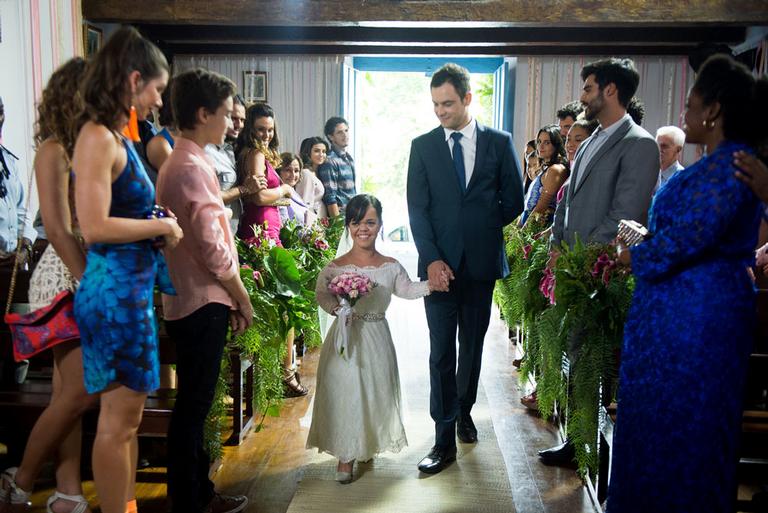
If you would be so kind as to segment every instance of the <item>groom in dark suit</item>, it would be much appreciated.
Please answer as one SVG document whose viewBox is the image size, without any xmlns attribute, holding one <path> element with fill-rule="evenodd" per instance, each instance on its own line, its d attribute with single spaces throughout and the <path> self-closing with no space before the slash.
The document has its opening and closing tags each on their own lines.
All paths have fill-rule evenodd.
<svg viewBox="0 0 768 513">
<path fill-rule="evenodd" d="M 456 458 L 456 434 L 463 443 L 477 442 L 477 432 L 470 414 L 476 399 L 482 356 L 483 341 L 489 323 L 493 288 L 496 281 L 509 273 L 503 242 L 502 227 L 514 220 L 523 210 L 523 192 L 520 172 L 510 134 L 479 125 L 468 112 L 472 97 L 469 88 L 469 71 L 455 64 L 447 64 L 432 75 L 431 94 L 435 112 L 442 126 L 413 140 L 408 168 L 407 197 L 411 228 L 419 255 L 419 277 L 429 279 L 435 292 L 425 299 L 426 312 L 430 333 L 430 412 L 436 428 L 435 446 L 417 467 L 423 472 L 435 474 Z M 458 371 L 456 344 L 458 329 Z"/>
</svg>

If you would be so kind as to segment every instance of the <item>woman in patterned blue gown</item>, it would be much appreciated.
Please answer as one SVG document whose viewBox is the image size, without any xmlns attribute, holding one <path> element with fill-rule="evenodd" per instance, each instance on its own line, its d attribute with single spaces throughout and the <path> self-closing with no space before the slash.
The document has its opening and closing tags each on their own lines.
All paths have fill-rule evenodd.
<svg viewBox="0 0 768 513">
<path fill-rule="evenodd" d="M 733 153 L 742 150 L 750 153 L 766 141 L 766 80 L 755 81 L 748 69 L 722 54 L 705 62 L 689 94 L 684 125 L 687 142 L 707 145 L 707 157 L 677 174 L 655 195 L 649 215 L 650 238 L 628 249 L 620 246 L 620 260 L 630 263 L 637 283 L 625 330 L 618 395 L 618 414 L 614 437 L 608 505 L 609 513 L 670 512 L 734 512 L 737 486 L 736 475 L 742 406 L 741 402 L 748 359 L 752 347 L 756 294 L 747 269 L 753 262 L 761 211 L 757 197 L 734 176 Z"/>
<path fill-rule="evenodd" d="M 75 301 L 75 313 L 81 333 L 85 385 L 89 393 L 99 393 L 101 406 L 93 453 L 93 473 L 102 513 L 126 513 L 128 499 L 134 496 L 129 487 L 135 481 L 136 447 L 135 439 L 147 393 L 159 386 L 158 342 L 153 307 L 153 287 L 164 269 L 163 261 L 152 240 L 158 237 L 168 247 L 176 246 L 182 234 L 174 218 L 148 219 L 154 203 L 155 191 L 131 143 L 121 135 L 134 109 L 137 118 L 145 118 L 151 109 L 160 107 L 162 92 L 168 82 L 168 65 L 162 53 L 133 28 L 125 27 L 117 31 L 89 65 L 82 92 L 84 108 L 72 163 L 75 174 L 77 212 L 83 236 L 89 246 L 86 268 Z M 170 291 L 169 283 L 158 280 L 162 290 Z"/>
</svg>

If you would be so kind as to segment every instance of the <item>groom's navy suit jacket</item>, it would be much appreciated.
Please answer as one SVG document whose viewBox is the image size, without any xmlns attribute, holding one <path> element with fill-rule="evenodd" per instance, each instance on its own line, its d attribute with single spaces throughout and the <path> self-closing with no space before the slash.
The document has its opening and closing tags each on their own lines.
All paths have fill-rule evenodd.
<svg viewBox="0 0 768 513">
<path fill-rule="evenodd" d="M 419 255 L 418 274 L 423 279 L 427 279 L 427 266 L 438 259 L 444 261 L 457 273 L 463 256 L 466 271 L 473 280 L 491 281 L 505 277 L 509 272 L 504 248 L 502 228 L 514 220 L 523 210 L 523 192 L 521 176 L 511 137 L 508 133 L 483 126 L 477 123 L 475 166 L 465 193 L 462 191 L 442 126 L 413 140 L 411 150 L 407 182 L 407 198 L 411 228 Z"/>
</svg>

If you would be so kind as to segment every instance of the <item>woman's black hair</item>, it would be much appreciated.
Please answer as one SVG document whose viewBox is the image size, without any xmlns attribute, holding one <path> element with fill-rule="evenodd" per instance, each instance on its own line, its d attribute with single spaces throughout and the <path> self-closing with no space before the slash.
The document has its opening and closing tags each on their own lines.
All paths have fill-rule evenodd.
<svg viewBox="0 0 768 513">
<path fill-rule="evenodd" d="M 375 209 L 380 222 L 382 221 L 382 206 L 380 201 L 374 196 L 367 194 L 360 194 L 353 197 L 347 204 L 345 214 L 345 226 L 349 226 L 352 222 L 359 223 L 365 216 L 369 208 L 372 207 Z"/>
<path fill-rule="evenodd" d="M 559 126 L 554 124 L 543 126 L 537 133 L 537 141 L 540 134 L 545 132 L 549 137 L 549 139 L 553 147 L 553 154 L 549 162 L 543 163 L 548 166 L 554 164 L 561 164 L 568 168 L 568 164 L 567 155 L 562 137 L 559 130 Z"/>
<path fill-rule="evenodd" d="M 756 79 L 746 67 L 729 56 L 720 53 L 709 58 L 702 64 L 692 89 L 700 95 L 705 106 L 718 102 L 723 123 L 723 134 L 727 140 L 744 142 L 758 148 L 766 144 L 768 128 L 764 120 L 768 114 L 768 79 L 764 76 Z"/>
<path fill-rule="evenodd" d="M 326 153 L 330 152 L 330 148 L 328 142 L 321 137 L 317 136 L 307 138 L 303 139 L 300 145 L 300 149 L 299 154 L 305 166 L 311 167 L 311 151 L 314 146 L 318 144 L 323 144 L 326 149 Z"/>
</svg>

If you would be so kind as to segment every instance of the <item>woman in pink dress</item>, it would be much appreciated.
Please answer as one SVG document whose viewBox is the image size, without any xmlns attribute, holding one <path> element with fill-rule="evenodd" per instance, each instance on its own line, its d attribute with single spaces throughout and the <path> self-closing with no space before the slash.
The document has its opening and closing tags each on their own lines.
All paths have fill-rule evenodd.
<svg viewBox="0 0 768 513">
<path fill-rule="evenodd" d="M 267 223 L 266 235 L 280 246 L 279 236 L 281 224 L 277 203 L 285 198 L 291 198 L 292 187 L 282 183 L 274 168 L 280 165 L 279 142 L 275 126 L 273 109 L 267 103 L 256 103 L 247 109 L 245 125 L 236 142 L 238 185 L 244 183 L 246 176 L 253 176 L 258 180 L 266 177 L 267 188 L 243 198 L 244 208 L 237 234 L 242 240 L 255 237 L 254 227 Z"/>
</svg>

